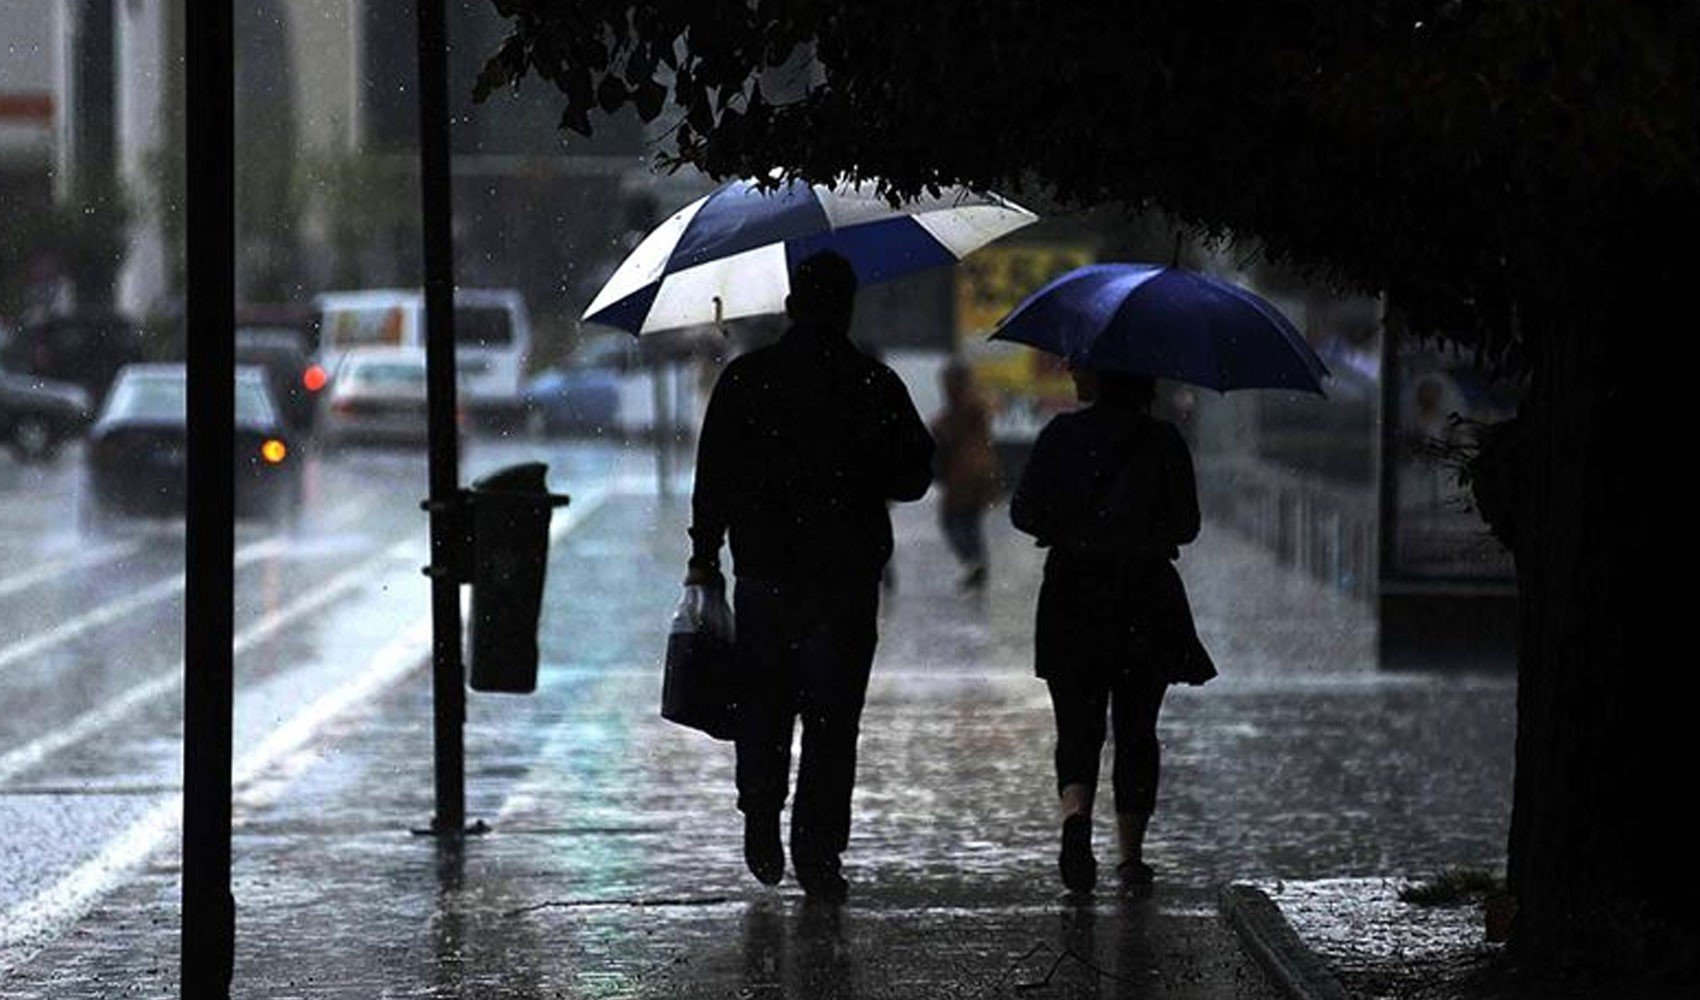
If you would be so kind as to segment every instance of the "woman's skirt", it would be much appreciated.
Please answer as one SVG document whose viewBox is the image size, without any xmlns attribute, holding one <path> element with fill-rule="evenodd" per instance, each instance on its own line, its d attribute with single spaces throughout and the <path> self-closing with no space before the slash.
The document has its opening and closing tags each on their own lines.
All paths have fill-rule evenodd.
<svg viewBox="0 0 1700 1000">
<path fill-rule="evenodd" d="M 1105 554 L 1058 548 L 1049 553 L 1039 599 L 1036 632 L 1036 672 L 1042 678 L 1059 680 L 1113 676 L 1120 673 L 1151 676 L 1168 683 L 1202 684 L 1216 675 L 1214 664 L 1199 640 L 1183 584 L 1171 560 L 1159 555 Z"/>
</svg>

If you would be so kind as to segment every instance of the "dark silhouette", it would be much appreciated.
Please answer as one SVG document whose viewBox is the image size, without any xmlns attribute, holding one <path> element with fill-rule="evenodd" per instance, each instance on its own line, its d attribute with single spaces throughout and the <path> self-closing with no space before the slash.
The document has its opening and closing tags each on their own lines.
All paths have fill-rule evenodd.
<svg viewBox="0 0 1700 1000">
<path fill-rule="evenodd" d="M 847 893 L 839 858 L 847 843 L 859 721 L 877 635 L 876 619 L 881 573 L 893 550 L 887 500 L 918 500 L 929 486 L 932 443 L 902 383 L 890 369 L 866 356 L 847 340 L 857 279 L 847 261 L 835 253 L 819 253 L 796 266 L 786 309 L 793 323 L 777 343 L 732 360 L 717 382 L 705 414 L 697 461 L 688 583 L 718 583 L 721 541 L 728 536 L 738 582 L 734 597 L 740 718 L 736 742 L 738 803 L 745 817 L 745 861 L 759 881 L 775 885 L 784 875 L 778 816 L 786 798 L 793 725 L 800 715 L 804 734 L 790 838 L 793 871 L 808 895 L 836 901 Z"/>
<path fill-rule="evenodd" d="M 1155 384 L 1151 378 L 1075 369 L 1079 398 L 1094 405 L 1053 419 L 1039 435 L 1010 507 L 1013 524 L 1050 548 L 1038 605 L 1035 667 L 1050 689 L 1057 729 L 1055 761 L 1063 824 L 1060 870 L 1066 887 L 1079 893 L 1093 888 L 1097 867 L 1091 851 L 1091 813 L 1108 710 L 1115 730 L 1113 781 L 1122 881 L 1129 886 L 1149 885 L 1154 875 L 1142 856 L 1143 839 L 1155 802 L 1160 759 L 1155 724 L 1168 683 L 1203 683 L 1216 673 L 1196 634 L 1182 583 L 1172 564 L 1180 545 L 1193 541 L 1199 531 L 1199 512 L 1190 455 L 1175 426 L 1150 416 Z"/>
<path fill-rule="evenodd" d="M 975 384 L 972 369 L 959 360 L 954 360 L 941 371 L 940 382 L 945 395 L 945 407 L 933 420 L 931 429 L 937 448 L 937 471 L 941 490 L 940 517 L 945 538 L 965 571 L 960 583 L 964 589 L 977 590 L 985 584 L 987 573 L 983 527 L 984 512 L 998 496 L 1000 474 L 991 438 L 989 411 Z"/>
</svg>

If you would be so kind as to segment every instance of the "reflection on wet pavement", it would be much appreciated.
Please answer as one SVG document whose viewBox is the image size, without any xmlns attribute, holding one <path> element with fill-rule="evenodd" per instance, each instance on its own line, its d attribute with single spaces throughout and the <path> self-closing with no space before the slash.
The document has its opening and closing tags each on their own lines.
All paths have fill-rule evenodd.
<svg viewBox="0 0 1700 1000">
<path fill-rule="evenodd" d="M 1502 856 L 1510 779 L 1513 685 L 1505 676 L 1383 675 L 1372 667 L 1373 625 L 1364 607 L 1301 584 L 1230 534 L 1208 534 L 1183 563 L 1202 628 L 1224 676 L 1204 688 L 1172 691 L 1161 724 L 1166 769 L 1148 851 L 1161 883 L 1150 900 L 1123 899 L 1106 890 L 1085 906 L 1065 901 L 1056 886 L 1049 701 L 1031 671 L 1031 622 L 1040 553 L 995 524 L 993 584 L 982 596 L 958 595 L 930 506 L 898 509 L 899 589 L 885 598 L 882 643 L 864 721 L 854 832 L 846 863 L 853 895 L 842 911 L 808 906 L 789 879 L 778 892 L 758 887 L 742 870 L 730 748 L 659 720 L 660 646 L 686 554 L 682 503 L 618 495 L 556 547 L 551 565 L 539 693 L 529 698 L 473 696 L 468 718 L 468 811 L 495 829 L 451 854 L 405 832 L 430 814 L 429 686 L 423 671 L 325 733 L 311 767 L 275 798 L 242 811 L 236 844 L 241 995 L 275 997 L 665 996 L 669 997 L 1268 996 L 1266 987 L 1213 914 L 1210 890 L 1221 881 L 1419 874 L 1447 864 L 1493 864 Z M 93 997 L 116 978 L 159 993 L 174 976 L 174 869 L 156 864 L 6 983 L 9 996 Z M 1101 860 L 1113 851 L 1106 816 L 1096 840 Z"/>
</svg>

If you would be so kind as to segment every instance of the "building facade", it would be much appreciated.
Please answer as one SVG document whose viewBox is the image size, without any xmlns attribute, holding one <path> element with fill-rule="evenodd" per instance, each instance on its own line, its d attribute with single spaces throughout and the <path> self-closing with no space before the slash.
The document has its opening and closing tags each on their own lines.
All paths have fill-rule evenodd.
<svg viewBox="0 0 1700 1000">
<path fill-rule="evenodd" d="M 417 93 L 414 7 L 375 0 L 250 0 L 236 7 L 238 98 L 238 278 L 240 295 L 254 301 L 302 301 L 328 288 L 418 283 Z M 9 209 L 27 199 L 69 199 L 77 177 L 105 171 L 117 179 L 128 207 L 128 243 L 110 296 L 118 309 L 136 315 L 173 313 L 181 293 L 182 197 L 193 170 L 183 160 L 183 0 L 0 0 L 6 58 L 0 61 L 0 193 Z M 570 322 L 617 259 L 629 231 L 648 216 L 633 209 L 652 200 L 645 128 L 630 115 L 603 120 L 592 139 L 563 135 L 556 127 L 559 99 L 542 81 L 476 105 L 470 93 L 483 59 L 502 39 L 507 26 L 485 0 L 448 0 L 458 275 L 463 284 L 520 287 L 543 322 Z"/>
</svg>

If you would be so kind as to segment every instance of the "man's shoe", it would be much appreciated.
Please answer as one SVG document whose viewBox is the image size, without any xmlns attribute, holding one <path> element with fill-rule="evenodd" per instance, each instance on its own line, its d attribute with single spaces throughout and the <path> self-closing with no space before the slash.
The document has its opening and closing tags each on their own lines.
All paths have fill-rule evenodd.
<svg viewBox="0 0 1700 1000">
<path fill-rule="evenodd" d="M 782 880 L 784 871 L 784 858 L 778 813 L 746 814 L 744 819 L 744 856 L 747 867 L 757 880 L 766 885 L 776 885 Z"/>
<path fill-rule="evenodd" d="M 1096 880 L 1096 863 L 1091 851 L 1091 832 L 1090 817 L 1077 814 L 1066 818 L 1063 825 L 1061 849 L 1059 857 L 1059 867 L 1062 880 L 1066 888 L 1072 893 L 1087 893 L 1092 891 Z"/>
<path fill-rule="evenodd" d="M 827 860 L 799 862 L 794 858 L 793 862 L 797 879 L 809 900 L 835 904 L 844 902 L 848 894 L 848 883 L 841 873 L 840 860 L 835 856 Z"/>
</svg>

